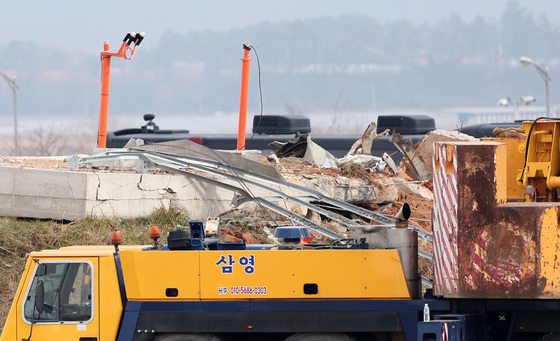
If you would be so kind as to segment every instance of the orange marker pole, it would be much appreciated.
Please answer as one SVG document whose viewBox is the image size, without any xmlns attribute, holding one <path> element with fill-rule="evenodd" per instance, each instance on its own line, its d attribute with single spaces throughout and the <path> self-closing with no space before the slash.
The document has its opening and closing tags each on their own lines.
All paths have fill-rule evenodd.
<svg viewBox="0 0 560 341">
<path fill-rule="evenodd" d="M 98 148 L 106 148 L 107 130 L 108 102 L 110 78 L 110 69 L 111 57 L 122 57 L 126 59 L 131 59 L 134 55 L 136 47 L 141 43 L 144 38 L 145 34 L 144 32 L 139 33 L 131 32 L 126 35 L 118 52 L 114 53 L 109 52 L 109 42 L 105 41 L 104 44 L 104 50 L 101 54 L 102 66 L 102 75 L 100 115 L 99 119 L 98 140 Z M 126 51 L 131 51 L 130 57 L 127 55 Z M 134 44 L 133 48 L 130 47 L 131 44 Z"/>
<path fill-rule="evenodd" d="M 98 148 L 106 148 L 107 126 L 108 107 L 110 71 L 111 54 L 108 53 L 109 49 L 109 43 L 105 41 L 104 46 L 104 52 L 101 53 L 102 63 L 102 75 L 100 115 L 99 121 L 98 138 Z"/>
<path fill-rule="evenodd" d="M 249 80 L 249 76 L 250 64 L 251 58 L 249 58 L 250 47 L 244 44 L 243 46 L 244 50 L 244 55 L 242 66 L 242 71 L 241 92 L 240 101 L 239 122 L 238 133 L 237 150 L 245 150 L 246 123 L 247 109 L 248 88 Z"/>
</svg>

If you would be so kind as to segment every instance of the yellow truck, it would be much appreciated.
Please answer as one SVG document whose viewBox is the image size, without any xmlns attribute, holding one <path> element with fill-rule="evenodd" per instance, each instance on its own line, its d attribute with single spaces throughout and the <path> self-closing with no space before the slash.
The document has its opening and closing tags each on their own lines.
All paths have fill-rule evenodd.
<svg viewBox="0 0 560 341">
<path fill-rule="evenodd" d="M 315 246 L 306 249 L 284 245 L 276 246 L 221 243 L 212 238 L 205 238 L 201 222 L 191 221 L 190 236 L 182 230 L 169 233 L 182 235 L 163 246 L 119 246 L 118 240 L 111 246 L 76 246 L 30 254 L 0 340 L 204 340 L 283 339 L 346 340 L 352 336 L 403 333 L 399 313 L 379 306 L 388 303 L 406 301 L 412 303 L 409 308 L 416 316 L 420 302 L 412 302 L 397 250 L 371 250 L 363 243 Z"/>
</svg>

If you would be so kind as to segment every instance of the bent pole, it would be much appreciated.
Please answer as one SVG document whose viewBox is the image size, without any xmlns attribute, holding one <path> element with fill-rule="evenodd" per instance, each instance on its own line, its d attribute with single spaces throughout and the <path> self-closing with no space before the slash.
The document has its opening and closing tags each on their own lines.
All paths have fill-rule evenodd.
<svg viewBox="0 0 560 341">
<path fill-rule="evenodd" d="M 106 148 L 107 125 L 109 90 L 110 70 L 111 57 L 121 57 L 128 60 L 133 58 L 136 48 L 142 41 L 145 35 L 144 31 L 140 33 L 131 32 L 126 35 L 118 52 L 114 53 L 109 52 L 109 41 L 104 41 L 104 50 L 101 54 L 102 65 L 101 86 L 101 99 L 99 121 L 97 146 L 100 148 Z M 126 54 L 130 51 L 130 55 Z"/>
</svg>

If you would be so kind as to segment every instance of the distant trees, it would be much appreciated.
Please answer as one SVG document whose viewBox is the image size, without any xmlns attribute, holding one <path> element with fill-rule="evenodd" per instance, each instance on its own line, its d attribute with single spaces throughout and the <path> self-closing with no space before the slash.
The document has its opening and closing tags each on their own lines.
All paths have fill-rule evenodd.
<svg viewBox="0 0 560 341">
<path fill-rule="evenodd" d="M 430 108 L 475 105 L 493 105 L 496 98 L 519 91 L 522 75 L 509 72 L 522 54 L 550 64 L 552 75 L 557 64 L 551 63 L 559 54 L 560 29 L 543 15 L 537 17 L 516 2 L 510 2 L 499 20 L 495 21 L 478 17 L 468 23 L 457 14 L 453 14 L 435 23 L 418 25 L 405 21 L 381 23 L 367 16 L 344 16 L 259 24 L 228 31 L 200 31 L 181 34 L 170 31 L 164 34 L 156 48 L 148 50 L 141 45 L 133 61 L 119 61 L 112 64 L 110 112 L 142 113 L 146 112 L 198 114 L 219 111 L 234 111 L 238 108 L 242 44 L 249 43 L 256 48 L 260 57 L 266 113 L 297 106 L 298 110 L 329 111 L 341 92 L 354 109 L 366 110 L 374 108 L 395 107 Z M 20 113 L 70 114 L 98 112 L 100 70 L 99 55 L 41 46 L 34 42 L 13 42 L 0 48 L 0 70 L 13 70 L 17 75 L 21 90 Z M 256 57 L 252 52 L 249 109 L 258 112 Z M 0 115 L 11 102 L 10 94 L 0 85 Z"/>
</svg>

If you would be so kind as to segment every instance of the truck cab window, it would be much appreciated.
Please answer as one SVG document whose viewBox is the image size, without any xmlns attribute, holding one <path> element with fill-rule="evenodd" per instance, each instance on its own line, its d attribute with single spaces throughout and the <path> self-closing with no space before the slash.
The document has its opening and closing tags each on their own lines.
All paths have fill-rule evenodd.
<svg viewBox="0 0 560 341">
<path fill-rule="evenodd" d="M 24 317 L 27 322 L 88 322 L 92 317 L 92 300 L 93 296 L 92 287 L 92 267 L 90 262 L 71 262 L 67 263 L 57 262 L 40 262 L 47 270 L 40 274 L 37 273 L 37 265 L 34 279 L 27 293 L 24 305 Z M 44 311 L 40 314 L 35 308 L 35 297 L 37 281 L 42 280 L 44 284 Z"/>
</svg>

